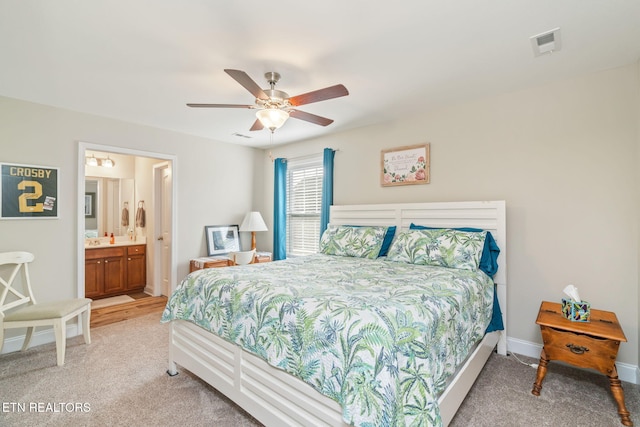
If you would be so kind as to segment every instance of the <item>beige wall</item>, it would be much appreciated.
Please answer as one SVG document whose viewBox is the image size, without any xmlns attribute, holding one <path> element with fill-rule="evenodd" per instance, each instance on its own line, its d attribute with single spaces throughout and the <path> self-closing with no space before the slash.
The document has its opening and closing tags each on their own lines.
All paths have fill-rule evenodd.
<svg viewBox="0 0 640 427">
<path fill-rule="evenodd" d="M 245 213 L 252 208 L 252 191 L 254 183 L 255 157 L 262 154 L 260 150 L 226 144 L 173 132 L 6 98 L 0 96 L 0 162 L 53 166 L 59 168 L 59 219 L 37 220 L 0 220 L 0 251 L 26 250 L 35 253 L 36 259 L 31 271 L 35 294 L 43 301 L 77 296 L 77 184 L 78 170 L 77 161 L 79 141 L 169 155 L 177 157 L 177 174 L 174 178 L 178 193 L 177 224 L 175 235 L 177 242 L 178 280 L 187 274 L 189 259 L 205 255 L 204 225 L 240 223 Z M 151 201 L 151 175 L 145 184 L 140 176 L 136 180 L 139 185 L 137 197 Z"/>
<path fill-rule="evenodd" d="M 617 312 L 629 342 L 621 346 L 618 361 L 638 366 L 639 339 L 638 242 L 638 163 L 640 98 L 637 63 L 630 66 L 579 77 L 530 89 L 440 109 L 382 125 L 360 129 L 311 141 L 271 149 L 274 157 L 293 157 L 321 151 L 325 147 L 339 149 L 335 156 L 334 199 L 335 204 L 475 200 L 507 200 L 509 334 L 512 339 L 540 343 L 540 334 L 534 320 L 541 300 L 559 301 L 564 287 L 570 283 L 578 287 L 582 297 L 595 307 Z M 431 183 L 427 185 L 380 187 L 380 149 L 431 142 Z M 272 198 L 273 166 L 266 155 L 263 161 L 265 175 L 260 208 L 271 220 L 273 207 Z"/>
<path fill-rule="evenodd" d="M 275 157 L 292 157 L 318 152 L 325 147 L 336 148 L 335 204 L 505 199 L 507 203 L 508 233 L 509 337 L 529 342 L 541 342 L 534 320 L 540 300 L 560 300 L 562 288 L 570 282 L 578 286 L 584 298 L 597 308 L 616 311 L 630 343 L 622 345 L 618 361 L 638 365 L 640 318 L 638 231 L 638 160 L 640 104 L 639 64 L 634 65 L 424 113 L 398 121 L 270 150 Z M 32 272 L 36 292 L 43 300 L 76 296 L 77 166 L 78 140 L 177 156 L 178 222 L 178 277 L 188 273 L 188 259 L 205 254 L 204 225 L 240 222 L 246 210 L 260 209 L 271 229 L 272 222 L 273 168 L 267 152 L 234 146 L 172 132 L 0 97 L 0 161 L 60 167 L 60 219 L 0 221 L 0 251 L 30 250 L 38 257 Z M 432 165 L 430 185 L 380 188 L 379 182 L 380 149 L 431 142 Z M 271 232 L 258 233 L 258 249 L 271 248 Z M 233 177 L 233 188 L 227 177 Z"/>
</svg>

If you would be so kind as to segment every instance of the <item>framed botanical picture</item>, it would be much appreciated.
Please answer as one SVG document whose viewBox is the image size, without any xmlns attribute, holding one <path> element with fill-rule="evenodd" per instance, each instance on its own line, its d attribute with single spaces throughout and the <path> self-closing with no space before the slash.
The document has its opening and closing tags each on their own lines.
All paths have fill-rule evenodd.
<svg viewBox="0 0 640 427">
<path fill-rule="evenodd" d="M 0 163 L 0 219 L 21 219 L 58 218 L 58 195 L 59 191 L 58 174 L 59 168 L 31 165 Z"/>
<path fill-rule="evenodd" d="M 208 256 L 220 255 L 230 253 L 228 252 L 240 251 L 239 229 L 238 225 L 220 225 L 216 226 L 205 226 L 205 231 L 207 246 L 207 252 Z"/>
<path fill-rule="evenodd" d="M 427 184 L 430 180 L 430 144 L 406 146 L 383 150 L 381 152 L 381 186 L 389 186 L 419 184 Z"/>
</svg>

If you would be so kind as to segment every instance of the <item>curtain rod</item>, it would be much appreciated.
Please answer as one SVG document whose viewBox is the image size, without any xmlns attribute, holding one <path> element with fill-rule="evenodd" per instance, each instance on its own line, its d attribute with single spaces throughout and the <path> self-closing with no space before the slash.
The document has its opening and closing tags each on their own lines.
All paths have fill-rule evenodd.
<svg viewBox="0 0 640 427">
<path fill-rule="evenodd" d="M 316 154 L 306 154 L 308 155 L 294 157 L 294 159 L 299 160 L 304 160 L 318 155 L 323 153 L 318 153 Z M 268 156 L 272 162 L 276 159 L 275 158 L 272 153 L 271 150 L 268 155 Z M 334 152 L 342 151 L 340 149 L 334 149 Z M 331 147 L 326 147 L 329 148 Z"/>
</svg>

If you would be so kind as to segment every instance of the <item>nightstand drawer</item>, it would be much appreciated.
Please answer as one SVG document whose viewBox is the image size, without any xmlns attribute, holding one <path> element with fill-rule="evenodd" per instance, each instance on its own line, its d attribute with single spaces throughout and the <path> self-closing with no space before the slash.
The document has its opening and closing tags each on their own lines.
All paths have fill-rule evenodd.
<svg viewBox="0 0 640 427">
<path fill-rule="evenodd" d="M 271 256 L 269 255 L 256 255 L 254 262 L 256 263 L 260 263 L 271 262 Z"/>
<path fill-rule="evenodd" d="M 190 272 L 196 271 L 201 269 L 212 268 L 217 268 L 226 267 L 232 265 L 231 261 L 225 258 L 201 258 L 195 259 L 190 261 Z"/>
<path fill-rule="evenodd" d="M 579 367 L 595 369 L 607 375 L 612 373 L 619 347 L 620 341 L 594 337 L 561 330 L 552 327 L 542 326 L 541 331 L 544 344 L 544 349 L 549 359 L 554 360 L 561 360 Z"/>
</svg>

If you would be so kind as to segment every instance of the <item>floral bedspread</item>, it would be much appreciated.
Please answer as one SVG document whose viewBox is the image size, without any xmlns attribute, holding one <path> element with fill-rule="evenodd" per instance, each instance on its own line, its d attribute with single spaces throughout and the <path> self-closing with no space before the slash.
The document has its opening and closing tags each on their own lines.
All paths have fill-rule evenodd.
<svg viewBox="0 0 640 427">
<path fill-rule="evenodd" d="M 379 259 L 373 260 L 317 254 L 307 257 L 247 266 L 200 270 L 187 276 L 171 296 L 162 317 L 163 322 L 179 319 L 190 321 L 263 358 L 271 364 L 296 376 L 342 405 L 344 422 L 358 426 L 441 426 L 437 397 L 445 388 L 447 379 L 464 359 L 475 342 L 482 337 L 491 317 L 494 286 L 492 280 L 482 272 L 406 264 Z"/>
</svg>

